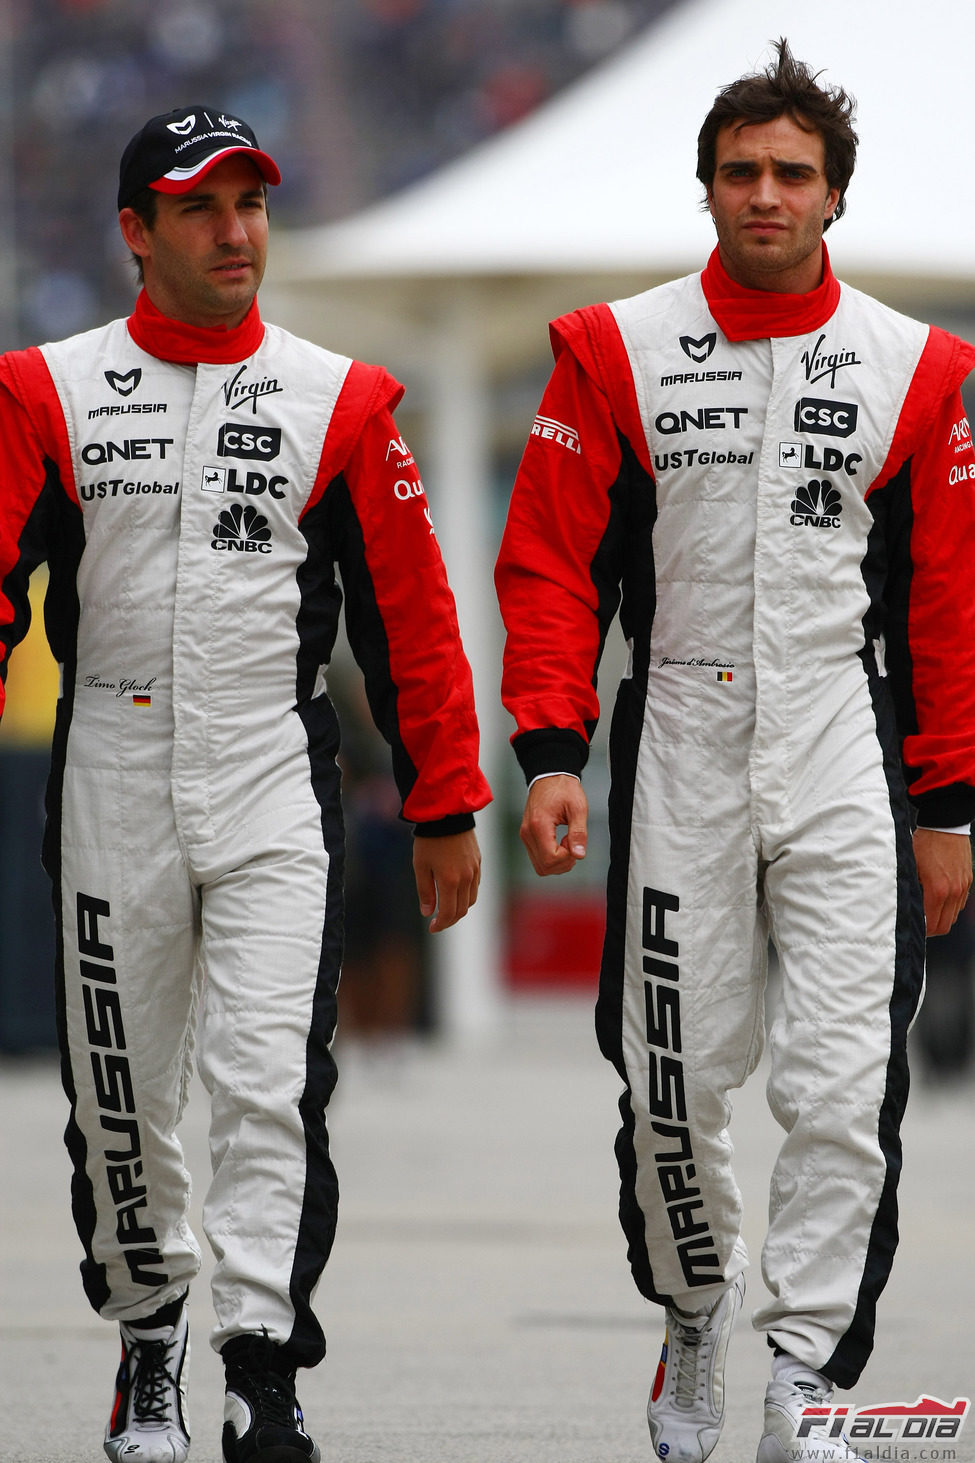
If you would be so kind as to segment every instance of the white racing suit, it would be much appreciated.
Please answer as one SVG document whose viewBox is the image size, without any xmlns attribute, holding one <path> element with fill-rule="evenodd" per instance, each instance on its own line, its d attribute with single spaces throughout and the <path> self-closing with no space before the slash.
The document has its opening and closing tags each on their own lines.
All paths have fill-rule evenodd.
<svg viewBox="0 0 975 1463">
<path fill-rule="evenodd" d="M 927 827 L 958 828 L 975 810 L 975 455 L 959 392 L 975 349 L 838 284 L 827 265 L 822 287 L 799 300 L 743 290 L 728 279 L 715 253 L 706 271 L 625 301 L 581 310 L 552 326 L 557 362 L 522 461 L 496 573 L 507 638 L 503 696 L 518 725 L 513 743 L 526 774 L 581 771 L 598 713 L 595 680 L 603 638 L 617 607 L 631 653 L 612 720 L 609 907 L 597 1013 L 599 1044 L 624 1081 L 618 1144 L 622 1217 L 635 1282 L 646 1297 L 694 1311 L 711 1302 L 746 1265 L 729 1131 L 729 1093 L 753 1071 L 763 1048 L 766 951 L 770 931 L 782 970 L 782 1002 L 771 1035 L 770 1107 L 786 1132 L 772 1180 L 763 1269 L 769 1295 L 754 1319 L 774 1342 L 843 1386 L 853 1385 L 872 1347 L 876 1303 L 895 1252 L 900 1123 L 908 1090 L 905 1043 L 923 981 L 924 922 L 912 851 L 912 799 Z"/>
<path fill-rule="evenodd" d="M 133 319 L 0 362 L 0 407 L 10 471 L 0 543 L 0 630 L 6 647 L 24 633 L 26 572 L 42 557 L 50 559 L 47 632 L 63 671 L 49 797 L 45 861 L 56 886 L 63 1079 L 72 1105 L 66 1138 L 74 1165 L 73 1210 L 86 1255 L 83 1278 L 90 1301 L 107 1318 L 137 1320 L 181 1295 L 199 1269 L 200 1253 L 187 1221 L 189 1182 L 175 1130 L 182 1110 L 199 1005 L 199 1069 L 212 1098 L 212 1178 L 203 1223 L 216 1256 L 214 1345 L 265 1327 L 294 1365 L 314 1365 L 325 1346 L 310 1300 L 333 1240 L 338 1196 L 323 1112 L 336 1078 L 331 1050 L 342 943 L 342 840 L 336 718 L 323 688 L 344 589 L 347 624 L 378 725 L 390 742 L 405 815 L 427 836 L 468 828 L 489 794 L 479 771 L 470 678 L 421 480 L 390 414 L 402 391 L 384 371 L 331 354 L 261 322 L 256 307 L 236 332 L 196 331 L 163 319 L 141 295 Z"/>
</svg>

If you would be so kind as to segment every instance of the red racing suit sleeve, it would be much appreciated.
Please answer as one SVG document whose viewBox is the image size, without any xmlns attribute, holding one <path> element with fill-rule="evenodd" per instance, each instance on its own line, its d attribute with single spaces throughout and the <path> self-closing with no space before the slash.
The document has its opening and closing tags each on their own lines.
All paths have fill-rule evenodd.
<svg viewBox="0 0 975 1463">
<path fill-rule="evenodd" d="M 308 534 L 314 515 L 325 515 L 342 582 L 348 640 L 363 674 L 372 716 L 392 751 L 393 768 L 403 805 L 403 817 L 415 823 L 419 834 L 433 837 L 473 827 L 473 813 L 491 801 L 490 789 L 478 766 L 479 739 L 470 668 L 462 647 L 454 604 L 417 465 L 391 414 L 403 390 L 382 368 L 352 363 L 326 436 L 318 477 L 301 523 Z"/>
<path fill-rule="evenodd" d="M 4 705 L 4 684 L 10 652 L 26 634 L 30 621 L 28 586 L 31 573 L 49 554 L 59 500 L 64 498 L 56 457 L 60 455 L 60 444 L 42 440 L 38 423 L 45 421 L 50 404 L 43 389 L 45 382 L 53 395 L 53 387 L 39 352 L 34 349 L 0 357 L 0 431 L 4 445 L 4 472 L 0 487 L 0 715 Z M 45 408 L 31 415 L 21 399 L 24 389 L 24 377 L 38 380 L 41 389 L 32 395 L 45 398 Z M 61 418 L 61 433 L 66 435 Z"/>
<path fill-rule="evenodd" d="M 607 630 L 618 608 L 630 534 L 628 508 L 635 480 L 647 484 L 651 471 L 628 360 L 614 318 L 605 304 L 581 310 L 552 324 L 552 339 L 556 360 L 518 470 L 494 577 L 506 633 L 501 698 L 517 724 L 511 741 L 528 780 L 544 771 L 582 771 L 599 714 L 597 673 Z"/>
<path fill-rule="evenodd" d="M 909 390 L 885 468 L 868 497 L 876 517 L 875 495 L 885 504 L 887 555 L 885 659 L 894 694 L 908 786 L 923 827 L 955 827 L 975 817 L 975 553 L 975 450 L 961 395 L 960 384 L 975 365 L 975 347 L 933 328 Z"/>
</svg>

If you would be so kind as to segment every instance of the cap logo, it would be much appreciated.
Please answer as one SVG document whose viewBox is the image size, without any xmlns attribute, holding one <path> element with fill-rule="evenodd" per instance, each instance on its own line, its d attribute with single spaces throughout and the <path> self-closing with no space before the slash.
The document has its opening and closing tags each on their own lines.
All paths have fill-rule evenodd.
<svg viewBox="0 0 975 1463">
<path fill-rule="evenodd" d="M 255 134 L 245 121 L 225 112 L 191 103 L 149 120 L 130 142 L 122 155 L 119 171 L 118 205 L 120 210 L 137 200 L 141 189 L 150 188 L 161 193 L 179 195 L 196 186 L 201 178 L 225 157 L 246 153 L 267 183 L 273 186 L 280 182 L 280 172 L 273 160 L 260 150 Z"/>
</svg>

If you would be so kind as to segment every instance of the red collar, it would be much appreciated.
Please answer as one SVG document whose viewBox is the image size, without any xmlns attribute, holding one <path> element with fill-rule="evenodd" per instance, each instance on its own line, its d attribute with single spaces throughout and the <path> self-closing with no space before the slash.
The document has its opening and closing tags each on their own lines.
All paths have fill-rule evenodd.
<svg viewBox="0 0 975 1463">
<path fill-rule="evenodd" d="M 840 285 L 832 272 L 828 251 L 823 243 L 823 280 L 817 288 L 805 294 L 778 293 L 747 288 L 732 280 L 722 264 L 718 247 L 714 249 L 701 278 L 702 286 L 710 311 L 726 337 L 733 341 L 802 335 L 821 327 L 831 318 L 839 303 Z"/>
<path fill-rule="evenodd" d="M 263 341 L 265 329 L 260 317 L 256 297 L 243 321 L 232 329 L 195 327 L 165 316 L 153 305 L 144 289 L 138 295 L 134 311 L 127 323 L 130 336 L 141 349 L 163 360 L 189 364 L 228 364 L 240 361 L 254 354 Z"/>
</svg>

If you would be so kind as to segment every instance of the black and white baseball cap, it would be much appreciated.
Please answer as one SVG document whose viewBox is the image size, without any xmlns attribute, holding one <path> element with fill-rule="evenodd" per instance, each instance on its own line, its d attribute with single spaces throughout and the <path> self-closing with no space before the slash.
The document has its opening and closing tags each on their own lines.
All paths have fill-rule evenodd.
<svg viewBox="0 0 975 1463">
<path fill-rule="evenodd" d="M 211 168 L 228 156 L 241 153 L 247 154 L 269 184 L 276 185 L 281 182 L 280 172 L 272 158 L 260 149 L 254 132 L 243 120 L 217 108 L 196 105 L 182 108 L 151 118 L 127 145 L 120 162 L 118 208 L 123 209 L 146 187 L 169 194 L 185 193 L 195 187 Z"/>
</svg>

